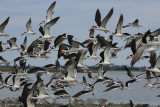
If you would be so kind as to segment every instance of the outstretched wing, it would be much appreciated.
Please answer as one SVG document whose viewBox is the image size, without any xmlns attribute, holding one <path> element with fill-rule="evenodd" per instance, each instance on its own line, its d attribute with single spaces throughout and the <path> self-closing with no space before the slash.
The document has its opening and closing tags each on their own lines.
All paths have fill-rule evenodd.
<svg viewBox="0 0 160 107">
<path fill-rule="evenodd" d="M 95 16 L 95 21 L 97 24 L 97 26 L 100 26 L 101 24 L 101 15 L 99 9 L 97 9 Z"/>
</svg>

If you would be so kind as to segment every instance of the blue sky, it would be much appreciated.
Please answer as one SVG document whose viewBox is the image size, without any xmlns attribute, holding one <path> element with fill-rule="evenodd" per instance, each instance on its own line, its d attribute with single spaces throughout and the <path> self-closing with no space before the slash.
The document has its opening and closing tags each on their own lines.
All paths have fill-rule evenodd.
<svg viewBox="0 0 160 107">
<path fill-rule="evenodd" d="M 57 36 L 57 35 L 65 33 L 74 35 L 81 42 L 88 38 L 88 34 L 89 34 L 88 30 L 90 29 L 92 25 L 96 25 L 94 19 L 97 8 L 100 9 L 101 15 L 103 19 L 112 7 L 114 8 L 114 12 L 106 27 L 108 29 L 114 33 L 120 14 L 123 14 L 124 18 L 124 25 L 128 23 L 133 21 L 138 18 L 140 22 L 144 27 L 139 29 L 135 28 L 126 28 L 121 32 L 128 32 L 134 34 L 140 32 L 144 32 L 151 28 L 151 32 L 152 31 L 160 28 L 160 14 L 157 13 L 160 9 L 159 4 L 160 6 L 160 1 L 142 0 L 104 0 L 78 0 L 80 1 L 72 0 L 57 0 L 57 2 L 54 11 L 53 17 L 61 16 L 59 20 L 51 29 L 51 34 Z M 31 16 L 32 20 L 32 26 L 33 30 L 38 34 L 33 37 L 32 35 L 28 35 L 28 46 L 30 43 L 41 35 L 38 30 L 39 28 L 38 24 L 45 19 L 47 10 L 50 5 L 55 0 L 3 0 L 0 4 L 0 24 L 10 15 L 10 21 L 6 27 L 5 32 L 10 34 L 9 38 L 1 37 L 1 41 L 5 41 L 12 37 L 17 37 L 17 41 L 19 46 L 23 41 L 24 37 L 19 36 L 26 30 L 26 23 Z M 57 56 L 56 52 L 52 52 L 49 56 L 52 58 L 47 60 L 43 59 L 29 59 L 28 62 L 33 65 L 42 66 L 46 64 L 53 63 L 55 62 Z M 118 58 L 110 61 L 118 65 L 125 64 L 129 66 L 130 60 L 125 60 L 126 57 L 131 54 L 130 49 L 126 49 L 119 53 Z M 8 52 L 1 53 L 2 56 L 10 61 L 12 61 L 15 57 L 19 56 L 19 53 L 15 51 L 10 51 Z M 118 42 L 120 47 L 125 45 L 124 39 L 114 38 L 114 42 Z M 144 66 L 144 65 L 148 66 L 148 59 L 139 63 L 135 64 L 135 66 Z M 84 62 L 85 64 L 94 65 L 99 61 L 89 60 Z M 95 34 L 100 34 L 107 37 L 111 34 L 104 34 L 106 33 L 96 31 Z M 62 63 L 62 58 L 61 61 Z"/>
</svg>

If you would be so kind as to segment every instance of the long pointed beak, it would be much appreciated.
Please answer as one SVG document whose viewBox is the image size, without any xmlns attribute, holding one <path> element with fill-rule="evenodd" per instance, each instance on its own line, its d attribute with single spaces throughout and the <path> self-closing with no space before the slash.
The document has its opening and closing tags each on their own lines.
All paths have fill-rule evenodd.
<svg viewBox="0 0 160 107">
<path fill-rule="evenodd" d="M 42 21 L 39 25 L 43 24 L 43 23 Z"/>
</svg>

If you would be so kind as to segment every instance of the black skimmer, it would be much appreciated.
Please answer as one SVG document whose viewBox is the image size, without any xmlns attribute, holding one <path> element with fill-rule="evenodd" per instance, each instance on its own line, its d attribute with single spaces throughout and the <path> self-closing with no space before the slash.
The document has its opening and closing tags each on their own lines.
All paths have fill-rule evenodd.
<svg viewBox="0 0 160 107">
<path fill-rule="evenodd" d="M 0 85 L 2 85 L 2 87 L 0 89 L 5 88 L 3 87 L 9 88 L 12 92 L 13 90 L 13 88 L 12 90 L 11 85 L 7 84 L 9 79 L 10 79 L 10 75 L 7 77 L 5 78 L 7 79 L 3 80 L 2 73 L 0 71 L 0 80 L 1 84 Z"/>
<path fill-rule="evenodd" d="M 100 41 L 100 47 L 98 48 L 102 48 L 106 46 L 106 44 L 107 44 L 112 41 L 109 39 L 104 38 L 104 36 L 100 36 L 100 35 L 99 33 L 96 37 L 98 41 L 99 43 Z"/>
<path fill-rule="evenodd" d="M 88 83 L 85 77 L 83 75 L 83 82 L 82 83 L 86 85 L 85 89 L 93 90 L 93 89 L 95 85 L 93 84 Z"/>
<path fill-rule="evenodd" d="M 115 46 L 119 43 L 115 43 L 111 45 L 110 54 L 110 58 L 117 58 L 118 52 L 120 52 L 123 48 L 124 47 L 119 47 Z"/>
<path fill-rule="evenodd" d="M 27 47 L 27 52 L 21 53 L 21 56 L 34 57 L 36 57 L 34 50 L 35 48 L 36 47 L 43 42 L 39 40 L 35 40 L 35 42 L 34 40 L 28 48 Z"/>
<path fill-rule="evenodd" d="M 73 83 L 76 82 L 78 85 L 79 80 L 78 82 L 76 75 L 77 77 L 77 67 L 78 61 L 74 61 L 69 65 L 68 65 L 66 69 L 67 69 L 68 73 L 66 77 L 65 75 L 64 77 L 58 79 L 57 81 L 57 85 L 60 85 L 67 82 L 68 84 L 72 83 L 71 84 L 74 85 Z"/>
<path fill-rule="evenodd" d="M 35 35 L 36 33 L 32 30 L 31 23 L 32 22 L 31 19 L 32 18 L 30 18 L 27 23 L 26 25 L 27 31 L 28 32 L 24 32 L 21 36 L 25 35 L 26 34 L 30 34 Z"/>
<path fill-rule="evenodd" d="M 40 51 L 38 52 L 42 53 L 46 53 L 47 52 L 48 53 L 50 51 L 47 51 L 50 47 L 51 44 L 52 43 L 47 40 L 46 40 L 41 44 L 40 45 Z"/>
<path fill-rule="evenodd" d="M 90 56 L 85 57 L 85 59 L 92 58 L 93 59 L 97 59 L 98 58 L 97 53 L 98 49 L 100 45 L 100 42 L 96 41 L 98 42 L 94 45 L 93 46 L 93 42 L 89 43 L 88 46 L 87 45 L 90 55 Z"/>
<path fill-rule="evenodd" d="M 61 17 L 57 17 L 53 19 L 52 20 L 45 24 L 44 29 L 41 25 L 39 29 L 39 30 L 42 35 L 43 36 L 41 36 L 37 39 L 44 40 L 52 40 L 52 38 L 57 38 L 55 36 L 51 36 L 50 33 L 50 27 L 54 25 L 59 19 Z"/>
<path fill-rule="evenodd" d="M 53 79 L 58 79 L 64 76 L 65 75 L 62 68 L 61 68 L 60 64 L 58 60 L 56 60 L 55 65 L 56 74 L 55 72 L 52 76 Z"/>
<path fill-rule="evenodd" d="M 157 37 L 160 33 L 160 29 L 158 29 L 152 32 L 151 33 L 152 36 Z"/>
<path fill-rule="evenodd" d="M 58 53 L 58 57 L 59 59 L 62 55 L 63 57 L 65 53 L 64 54 L 64 50 L 68 50 L 72 47 L 71 46 L 63 43 L 61 43 L 59 47 Z"/>
<path fill-rule="evenodd" d="M 80 52 L 79 60 L 77 66 L 78 67 L 88 69 L 85 65 L 86 64 L 83 64 L 84 59 L 87 52 L 87 51 L 82 50 L 78 51 Z M 78 54 L 77 53 L 77 55 L 78 55 Z"/>
<path fill-rule="evenodd" d="M 60 90 L 53 93 L 55 94 L 53 95 L 60 96 L 55 99 L 63 98 L 67 98 L 71 96 L 65 91 L 67 90 L 62 89 L 64 90 Z"/>
<path fill-rule="evenodd" d="M 33 96 L 37 96 L 38 94 L 38 90 L 35 88 L 37 88 L 37 84 L 41 81 L 42 81 L 40 77 L 39 76 L 38 74 L 37 76 L 37 80 L 33 85 L 29 83 L 25 83 L 21 96 L 19 96 L 19 100 L 23 103 L 24 107 L 35 107 L 35 102 L 36 104 L 37 100 L 32 98 Z M 32 85 L 32 86 L 30 89 L 29 86 Z"/>
<path fill-rule="evenodd" d="M 5 59 L 1 56 L 0 55 L 0 59 L 2 62 L 0 64 L 5 64 L 9 65 L 11 63 Z"/>
<path fill-rule="evenodd" d="M 95 16 L 95 21 L 97 24 L 97 26 L 92 26 L 92 28 L 91 29 L 103 31 L 107 33 L 107 32 L 111 32 L 106 29 L 106 25 L 109 20 L 111 17 L 113 13 L 113 7 L 102 21 L 101 20 L 101 15 L 99 9 L 97 9 Z"/>
<path fill-rule="evenodd" d="M 142 38 L 142 43 L 139 45 L 144 45 L 153 46 L 157 46 L 158 49 L 160 43 L 158 42 L 158 38 L 151 35 L 151 33 L 149 29 L 144 35 Z M 149 48 L 149 47 L 148 46 L 148 48 Z"/>
<path fill-rule="evenodd" d="M 129 23 L 125 26 L 121 27 L 123 28 L 130 27 L 137 27 L 138 28 L 143 26 L 139 24 L 139 20 L 137 18 L 134 22 L 130 23 Z"/>
<path fill-rule="evenodd" d="M 64 34 L 57 36 L 55 40 L 54 41 L 54 50 L 57 50 L 58 52 L 60 44 L 65 40 L 67 39 L 67 36 L 65 32 Z"/>
<path fill-rule="evenodd" d="M 27 50 L 27 36 L 26 36 L 23 42 L 23 44 L 21 44 L 21 48 L 23 52 L 26 52 Z"/>
<path fill-rule="evenodd" d="M 55 99 L 54 95 L 49 95 L 49 93 L 47 91 L 47 87 L 43 84 L 43 80 L 39 81 L 36 87 L 37 87 L 38 91 L 38 95 L 35 97 L 33 96 L 29 99 L 33 99 L 31 100 L 35 99 L 40 100 L 51 99 Z"/>
<path fill-rule="evenodd" d="M 53 11 L 54 8 L 56 4 L 56 1 L 54 1 L 50 6 L 47 11 L 46 14 L 46 20 L 41 22 L 39 25 L 41 24 L 50 22 L 52 20 L 52 16 L 54 12 Z"/>
<path fill-rule="evenodd" d="M 18 50 L 19 52 L 19 49 L 22 49 L 18 47 L 16 41 L 18 40 L 16 39 L 18 38 L 14 37 L 12 38 L 6 42 L 9 43 L 10 47 L 7 48 L 3 51 L 12 50 Z"/>
<path fill-rule="evenodd" d="M 115 33 L 113 33 L 110 35 L 117 37 L 122 37 L 120 38 L 124 37 L 129 36 L 131 35 L 127 33 L 122 33 L 122 29 L 123 19 L 123 14 L 121 14 L 116 28 Z"/>
<path fill-rule="evenodd" d="M 4 36 L 9 37 L 9 34 L 4 33 L 4 30 L 9 21 L 10 17 L 8 17 L 0 26 L 0 36 Z"/>
<path fill-rule="evenodd" d="M 68 41 L 68 43 L 72 46 L 67 50 L 62 50 L 61 53 L 70 52 L 76 52 L 80 50 L 87 50 L 87 48 L 85 48 L 85 46 L 81 43 L 72 39 L 74 39 L 74 36 L 72 35 L 67 35 Z M 80 48 L 81 45 L 83 48 Z"/>
<path fill-rule="evenodd" d="M 150 45 L 144 45 L 140 43 L 139 47 L 137 48 L 135 53 L 133 57 L 132 58 L 130 65 L 133 66 L 141 57 L 146 49 L 150 47 Z"/>
<path fill-rule="evenodd" d="M 151 57 L 150 61 L 151 67 L 145 69 L 146 72 L 147 70 L 153 72 L 160 73 L 160 68 L 159 70 L 160 66 L 160 56 L 158 56 L 157 60 L 156 58 L 156 54 L 154 54 L 153 57 Z M 152 60 L 152 58 L 153 58 L 153 59 Z M 156 59 L 156 60 L 155 61 L 155 59 Z"/>
<path fill-rule="evenodd" d="M 35 68 L 30 69 L 26 72 L 29 74 L 30 73 L 38 73 L 36 74 L 41 73 L 43 73 L 41 74 L 46 73 L 50 73 L 48 71 L 44 69 L 39 67 L 35 67 Z"/>
<path fill-rule="evenodd" d="M 145 68 L 146 73 L 146 77 L 148 78 L 146 78 L 148 82 L 148 84 L 144 85 L 144 87 L 149 86 L 151 89 L 155 87 L 153 86 L 156 84 L 152 84 L 151 78 L 151 74 L 150 71 L 149 71 L 146 69 Z"/>
<path fill-rule="evenodd" d="M 130 80 L 126 82 L 125 81 L 125 85 L 123 82 L 119 81 L 121 83 L 119 85 L 115 85 L 110 87 L 103 91 L 104 92 L 106 92 L 114 89 L 119 88 L 122 90 L 127 89 L 129 88 L 129 84 L 135 82 L 136 80 L 137 79 L 133 79 L 131 80 Z"/>
<path fill-rule="evenodd" d="M 5 51 L 3 49 L 3 43 L 4 42 L 0 41 L 0 52 L 1 52 Z"/>
<path fill-rule="evenodd" d="M 103 68 L 103 64 L 99 64 L 98 68 L 97 72 L 98 70 L 98 76 L 94 77 L 97 79 L 94 83 L 93 85 L 94 85 L 99 82 L 107 82 L 111 80 L 111 78 L 105 77 L 105 75 L 107 71 L 109 68 L 108 66 L 104 71 Z"/>
<path fill-rule="evenodd" d="M 136 79 L 134 80 L 138 81 L 143 77 L 140 78 L 139 76 L 143 75 L 144 73 L 139 74 L 135 76 L 134 74 L 133 76 L 133 74 L 127 66 L 124 66 L 125 70 L 127 71 L 127 75 L 132 79 Z"/>
<path fill-rule="evenodd" d="M 104 52 L 103 50 L 100 54 L 100 55 L 102 59 L 103 60 L 99 63 L 97 64 L 105 64 L 110 65 L 114 65 L 114 64 L 110 62 L 110 54 L 111 42 L 109 43 L 105 46 Z"/>
<path fill-rule="evenodd" d="M 73 98 L 77 98 L 81 96 L 82 95 L 88 94 L 91 93 L 94 95 L 94 91 L 92 90 L 83 90 L 79 92 L 72 96 Z"/>
</svg>

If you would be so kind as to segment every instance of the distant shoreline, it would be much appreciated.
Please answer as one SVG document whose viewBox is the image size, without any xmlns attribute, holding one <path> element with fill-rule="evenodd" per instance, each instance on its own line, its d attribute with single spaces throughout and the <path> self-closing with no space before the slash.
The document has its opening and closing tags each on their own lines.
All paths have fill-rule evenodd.
<svg viewBox="0 0 160 107">
<path fill-rule="evenodd" d="M 121 71 L 124 72 L 122 71 L 126 72 L 126 71 L 123 66 L 115 66 L 111 67 L 107 70 L 110 71 Z M 8 72 L 12 71 L 13 67 L 14 66 L 0 66 L 0 71 L 3 72 Z M 146 68 L 144 67 L 129 67 L 130 70 L 134 72 L 137 71 L 135 72 L 140 72 L 144 70 Z M 97 66 L 89 66 L 88 68 L 94 73 L 96 73 L 97 70 Z M 48 68 L 40 67 L 43 68 L 48 71 L 51 72 L 55 72 L 57 71 L 53 68 Z M 36 67 L 38 66 L 33 66 L 31 67 L 30 68 L 30 69 Z M 77 71 L 79 72 L 84 73 L 86 72 L 81 71 Z M 106 68 L 105 65 L 104 68 Z"/>
<path fill-rule="evenodd" d="M 52 103 L 48 104 L 35 104 L 35 107 L 102 107 L 102 105 L 105 107 L 131 107 L 129 103 L 125 104 L 121 103 L 122 104 L 114 104 L 112 103 L 104 104 L 100 105 L 102 104 L 89 104 L 83 103 L 85 104 L 79 104 L 79 103 L 74 105 L 68 104 L 64 105 L 64 104 L 55 103 Z M 153 107 L 153 104 L 152 106 L 148 104 L 137 104 L 134 106 L 141 107 Z M 23 105 L 21 104 L 10 104 L 6 107 L 23 107 Z M 158 106 L 160 105 L 155 105 Z M 2 105 L 3 107 L 3 104 Z"/>
</svg>

